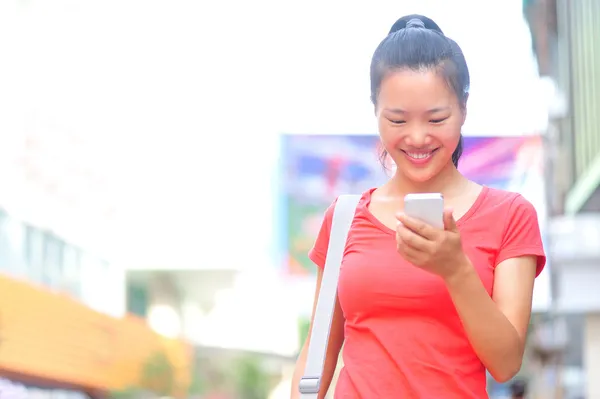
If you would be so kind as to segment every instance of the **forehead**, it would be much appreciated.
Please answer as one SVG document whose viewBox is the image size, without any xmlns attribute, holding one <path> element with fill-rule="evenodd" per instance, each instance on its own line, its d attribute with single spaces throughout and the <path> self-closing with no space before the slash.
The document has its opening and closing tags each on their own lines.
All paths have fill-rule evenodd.
<svg viewBox="0 0 600 399">
<path fill-rule="evenodd" d="M 415 110 L 454 105 L 457 101 L 456 97 L 442 75 L 434 69 L 424 69 L 422 70 L 401 70 L 388 73 L 384 78 L 381 83 L 378 101 L 379 106 L 400 108 L 407 110 Z"/>
</svg>

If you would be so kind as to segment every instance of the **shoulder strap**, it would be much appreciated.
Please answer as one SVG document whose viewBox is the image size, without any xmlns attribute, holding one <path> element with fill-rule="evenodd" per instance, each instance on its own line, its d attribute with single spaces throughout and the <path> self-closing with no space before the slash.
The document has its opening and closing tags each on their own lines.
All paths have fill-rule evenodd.
<svg viewBox="0 0 600 399">
<path fill-rule="evenodd" d="M 316 399 L 319 391 L 330 331 L 332 318 L 336 301 L 339 272 L 349 230 L 355 214 L 357 205 L 360 199 L 360 195 L 341 195 L 337 200 L 334 210 L 331 227 L 327 255 L 313 321 L 304 374 L 299 384 L 299 388 L 302 399 Z"/>
</svg>

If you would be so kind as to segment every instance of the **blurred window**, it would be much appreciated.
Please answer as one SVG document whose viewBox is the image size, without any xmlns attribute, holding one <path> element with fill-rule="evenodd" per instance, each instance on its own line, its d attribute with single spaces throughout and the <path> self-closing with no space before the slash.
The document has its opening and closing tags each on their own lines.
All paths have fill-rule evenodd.
<svg viewBox="0 0 600 399">
<path fill-rule="evenodd" d="M 129 282 L 127 285 L 127 299 L 127 310 L 128 312 L 139 316 L 143 318 L 147 318 L 148 312 L 149 300 L 148 291 L 145 285 L 140 283 Z"/>
<path fill-rule="evenodd" d="M 44 233 L 32 226 L 27 226 L 25 236 L 25 256 L 27 267 L 27 276 L 33 281 L 39 283 L 43 283 L 44 275 L 43 271 L 44 261 Z"/>
<path fill-rule="evenodd" d="M 23 257 L 23 251 L 25 235 L 23 223 L 7 215 L 4 211 L 0 210 L 0 270 L 3 270 L 15 276 L 21 276 L 24 274 L 25 264 Z"/>
<path fill-rule="evenodd" d="M 65 285 L 64 289 L 76 298 L 81 299 L 81 257 L 79 249 L 69 245 L 64 246 L 63 256 L 62 275 Z"/>
<path fill-rule="evenodd" d="M 4 211 L 0 208 L 0 271 L 7 271 L 10 260 L 10 252 L 8 236 L 7 227 L 7 223 L 8 217 Z"/>
<path fill-rule="evenodd" d="M 63 275 L 62 270 L 64 242 L 52 234 L 46 233 L 43 234 L 44 240 L 44 251 L 43 274 L 43 283 L 50 287 L 58 289 L 62 289 Z"/>
</svg>

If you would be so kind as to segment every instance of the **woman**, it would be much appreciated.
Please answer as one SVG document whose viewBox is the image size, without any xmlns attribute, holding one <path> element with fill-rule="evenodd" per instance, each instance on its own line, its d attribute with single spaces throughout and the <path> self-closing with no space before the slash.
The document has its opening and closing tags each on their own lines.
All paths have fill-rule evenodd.
<svg viewBox="0 0 600 399">
<path fill-rule="evenodd" d="M 335 390 L 335 398 L 391 399 L 400 398 L 451 399 L 486 398 L 486 369 L 501 383 L 510 379 L 520 370 L 531 309 L 534 280 L 544 267 L 545 260 L 536 212 L 533 206 L 519 194 L 483 187 L 462 176 L 456 168 L 462 151 L 461 129 L 465 120 L 470 78 L 463 52 L 454 41 L 446 37 L 433 21 L 423 16 L 411 15 L 399 19 L 374 53 L 371 65 L 371 95 L 377 117 L 382 146 L 397 166 L 395 174 L 386 184 L 363 194 L 350 231 L 341 268 L 337 303 L 334 312 L 320 397 L 328 390 L 342 344 L 344 365 Z M 402 200 L 406 193 L 441 192 L 445 198 L 444 229 L 439 230 L 402 214 Z M 310 257 L 318 267 L 317 293 L 320 287 L 333 211 L 333 204 L 328 210 Z M 306 343 L 297 362 L 292 397 L 298 397 L 297 388 L 304 369 L 307 349 Z"/>
</svg>

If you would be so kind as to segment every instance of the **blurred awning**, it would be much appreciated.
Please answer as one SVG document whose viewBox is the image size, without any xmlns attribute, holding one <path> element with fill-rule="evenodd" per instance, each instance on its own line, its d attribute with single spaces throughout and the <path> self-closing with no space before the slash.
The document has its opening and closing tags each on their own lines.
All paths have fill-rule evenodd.
<svg viewBox="0 0 600 399">
<path fill-rule="evenodd" d="M 184 386 L 189 383 L 191 361 L 193 354 L 192 347 L 183 341 L 164 338 L 152 331 L 142 319 L 131 316 L 115 318 L 94 311 L 66 296 L 41 289 L 27 283 L 0 276 L 0 332 L 2 337 L 0 363 L 0 375 L 9 375 L 17 380 L 51 386 L 78 388 L 83 391 L 111 391 L 138 385 L 142 376 L 140 371 L 149 358 L 156 353 L 164 353 L 174 366 L 177 381 Z"/>
</svg>

